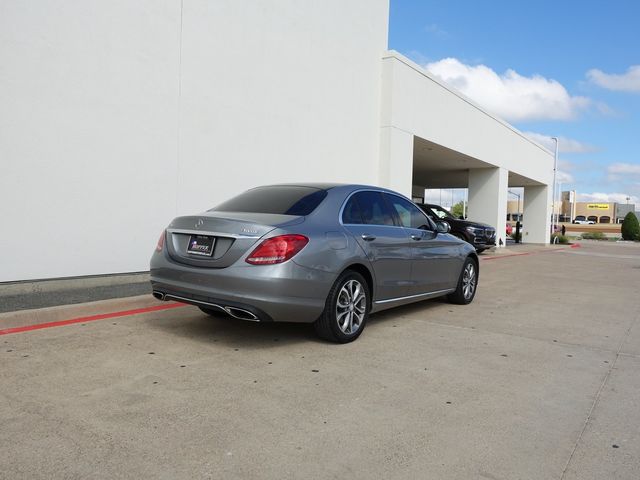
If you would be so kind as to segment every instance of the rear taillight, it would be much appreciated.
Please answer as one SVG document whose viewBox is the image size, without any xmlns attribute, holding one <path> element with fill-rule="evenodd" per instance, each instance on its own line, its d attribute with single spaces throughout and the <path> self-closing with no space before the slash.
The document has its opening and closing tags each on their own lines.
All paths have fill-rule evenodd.
<svg viewBox="0 0 640 480">
<path fill-rule="evenodd" d="M 164 246 L 166 231 L 163 231 L 159 238 L 157 243 L 156 250 L 157 252 L 161 252 Z"/>
<path fill-rule="evenodd" d="M 281 263 L 290 259 L 306 246 L 309 240 L 307 237 L 297 234 L 289 234 L 273 237 L 265 240 L 247 257 L 246 262 L 253 265 L 269 265 Z"/>
</svg>

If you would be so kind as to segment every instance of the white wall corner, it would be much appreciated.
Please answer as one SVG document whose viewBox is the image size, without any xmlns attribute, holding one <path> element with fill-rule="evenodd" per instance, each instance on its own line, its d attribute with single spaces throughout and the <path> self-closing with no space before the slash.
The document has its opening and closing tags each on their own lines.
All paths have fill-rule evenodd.
<svg viewBox="0 0 640 480">
<path fill-rule="evenodd" d="M 379 185 L 401 193 L 411 198 L 412 192 L 413 160 L 413 136 L 409 133 L 390 127 L 382 127 L 380 133 L 380 154 L 379 177 Z"/>
</svg>

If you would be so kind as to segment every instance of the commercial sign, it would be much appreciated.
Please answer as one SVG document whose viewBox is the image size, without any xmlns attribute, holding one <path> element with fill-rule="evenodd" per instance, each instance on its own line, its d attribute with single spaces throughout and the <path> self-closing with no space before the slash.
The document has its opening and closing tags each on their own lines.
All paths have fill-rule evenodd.
<svg viewBox="0 0 640 480">
<path fill-rule="evenodd" d="M 595 203 L 591 204 L 588 204 L 587 207 L 588 209 L 605 210 L 609 210 L 609 204 L 605 203 Z"/>
</svg>

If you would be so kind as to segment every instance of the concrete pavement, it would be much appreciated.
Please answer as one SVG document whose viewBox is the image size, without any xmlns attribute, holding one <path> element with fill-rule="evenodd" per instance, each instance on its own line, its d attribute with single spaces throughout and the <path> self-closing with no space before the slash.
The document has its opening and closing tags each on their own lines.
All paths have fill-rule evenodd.
<svg viewBox="0 0 640 480">
<path fill-rule="evenodd" d="M 258 324 L 208 317 L 190 306 L 0 336 L 0 478 L 232 478 L 537 479 L 640 479 L 640 296 L 640 245 L 582 242 L 582 248 L 533 248 L 485 257 L 481 262 L 480 290 L 473 304 L 463 307 L 432 300 L 375 315 L 358 341 L 344 346 L 320 342 L 306 325 Z M 157 305 L 146 296 L 71 306 L 0 314 L 0 329 Z"/>
</svg>

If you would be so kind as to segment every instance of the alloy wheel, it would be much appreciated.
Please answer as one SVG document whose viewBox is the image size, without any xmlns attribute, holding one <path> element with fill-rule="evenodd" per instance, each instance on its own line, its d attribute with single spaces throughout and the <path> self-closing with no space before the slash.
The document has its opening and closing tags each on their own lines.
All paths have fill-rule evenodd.
<svg viewBox="0 0 640 480">
<path fill-rule="evenodd" d="M 463 270 L 462 285 L 463 295 L 466 301 L 472 298 L 476 288 L 477 278 L 475 266 L 471 261 L 465 267 L 464 272 Z"/>
<path fill-rule="evenodd" d="M 351 279 L 342 286 L 338 295 L 336 303 L 336 317 L 339 328 L 344 334 L 351 335 L 359 330 L 364 320 L 366 312 L 366 300 L 365 287 L 357 280 Z"/>
</svg>

